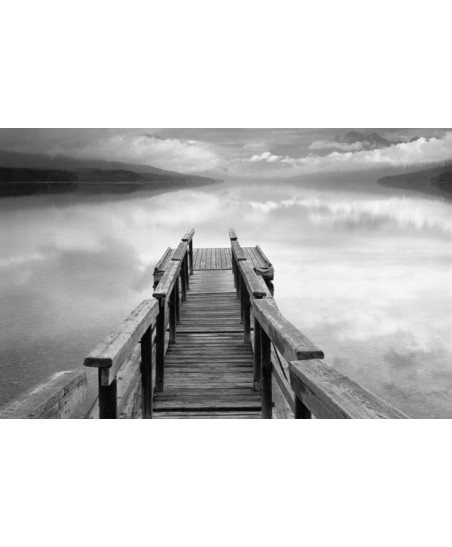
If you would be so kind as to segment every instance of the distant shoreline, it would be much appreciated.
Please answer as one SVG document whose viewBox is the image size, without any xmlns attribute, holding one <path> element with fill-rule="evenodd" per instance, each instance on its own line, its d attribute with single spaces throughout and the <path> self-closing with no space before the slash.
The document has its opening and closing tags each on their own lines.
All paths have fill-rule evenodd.
<svg viewBox="0 0 452 547">
<path fill-rule="evenodd" d="M 183 181 L 129 182 L 80 182 L 52 181 L 0 182 L 0 198 L 27 197 L 27 196 L 46 195 L 72 194 L 83 195 L 100 195 L 104 194 L 115 195 L 122 195 L 145 191 L 166 190 L 168 191 L 180 189 L 219 184 L 224 181 L 217 179 L 205 179 L 205 180 Z"/>
<path fill-rule="evenodd" d="M 425 170 L 383 177 L 378 180 L 378 184 L 385 187 L 415 191 L 448 199 L 452 199 L 452 170 L 450 165 Z"/>
</svg>

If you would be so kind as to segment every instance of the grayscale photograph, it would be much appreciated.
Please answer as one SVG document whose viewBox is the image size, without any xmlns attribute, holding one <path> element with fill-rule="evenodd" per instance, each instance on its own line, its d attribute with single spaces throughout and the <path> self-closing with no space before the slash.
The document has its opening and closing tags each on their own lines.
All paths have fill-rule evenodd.
<svg viewBox="0 0 452 547">
<path fill-rule="evenodd" d="M 452 418 L 452 247 L 452 129 L 345 128 L 341 129 L 0 129 L 0 418 L 133 418 L 137 419 Z"/>
</svg>

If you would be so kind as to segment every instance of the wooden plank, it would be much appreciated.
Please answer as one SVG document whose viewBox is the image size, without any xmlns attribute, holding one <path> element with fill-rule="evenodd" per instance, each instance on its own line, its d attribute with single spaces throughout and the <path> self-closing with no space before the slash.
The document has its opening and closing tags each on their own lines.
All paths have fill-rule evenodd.
<svg viewBox="0 0 452 547">
<path fill-rule="evenodd" d="M 172 261 L 166 269 L 160 281 L 153 294 L 154 298 L 165 298 L 171 293 L 180 271 L 181 265 L 181 261 Z"/>
<path fill-rule="evenodd" d="M 160 259 L 157 263 L 154 269 L 154 271 L 159 271 L 164 270 L 165 264 L 169 261 L 172 249 L 170 248 L 172 247 L 168 247 Z"/>
<path fill-rule="evenodd" d="M 237 240 L 237 236 L 236 232 L 234 228 L 229 228 L 229 237 L 231 241 L 235 241 Z"/>
<path fill-rule="evenodd" d="M 400 419 L 409 418 L 406 415 L 323 362 L 318 360 L 313 360 L 306 363 L 299 361 L 290 361 L 290 380 L 292 388 L 297 398 L 318 418 L 376 419 Z"/>
<path fill-rule="evenodd" d="M 283 316 L 277 307 L 273 298 L 264 298 L 251 301 L 255 317 L 263 329 L 287 361 L 295 360 L 316 359 L 323 359 L 324 355 L 322 351 L 316 346 L 306 337 L 291 323 Z"/>
<path fill-rule="evenodd" d="M 145 300 L 133 311 L 125 321 L 87 356 L 84 361 L 84 366 L 101 368 L 106 370 L 103 375 L 102 385 L 109 385 L 113 380 L 119 368 L 130 355 L 134 348 L 148 328 L 155 323 L 158 311 L 158 302 L 155 300 Z"/>
<path fill-rule="evenodd" d="M 171 260 L 176 261 L 182 261 L 185 256 L 186 253 L 188 248 L 188 243 L 183 241 L 181 242 L 180 242 L 173 255 Z"/>
<path fill-rule="evenodd" d="M 195 229 L 193 228 L 185 234 L 184 235 L 182 238 L 182 241 L 187 243 L 191 241 L 195 233 Z"/>
<path fill-rule="evenodd" d="M 232 252 L 234 256 L 237 261 L 242 261 L 247 259 L 247 258 L 243 249 L 238 242 L 239 241 L 232 241 L 231 244 Z"/>
<path fill-rule="evenodd" d="M 0 419 L 33 419 L 56 418 L 70 418 L 77 406 L 83 399 L 86 393 L 87 387 L 87 379 L 85 371 L 82 368 L 77 370 L 65 371 L 55 373 L 51 377 L 41 384 L 25 392 L 18 398 L 0 408 Z"/>
<path fill-rule="evenodd" d="M 249 261 L 245 260 L 246 261 L 239 261 L 238 264 L 242 277 L 248 291 L 249 295 L 253 298 L 258 298 L 271 297 L 270 291 L 268 289 L 264 281 L 255 273 L 250 265 Z"/>
</svg>

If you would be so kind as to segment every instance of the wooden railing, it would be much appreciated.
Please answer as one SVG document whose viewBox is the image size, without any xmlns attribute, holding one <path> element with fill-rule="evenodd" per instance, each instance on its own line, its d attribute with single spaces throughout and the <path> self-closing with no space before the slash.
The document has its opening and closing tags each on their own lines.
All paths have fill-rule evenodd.
<svg viewBox="0 0 452 547">
<path fill-rule="evenodd" d="M 141 374 L 143 417 L 148 418 L 152 417 L 152 400 L 153 396 L 152 375 L 152 356 L 153 350 L 152 331 L 155 326 L 157 316 L 159 311 L 158 302 L 154 300 L 145 300 L 135 309 L 125 321 L 87 356 L 84 361 L 85 366 L 98 368 L 99 418 L 103 419 L 110 418 L 117 418 L 118 414 L 117 387 L 117 375 L 132 354 L 137 344 L 141 343 Z"/>
<path fill-rule="evenodd" d="M 87 381 L 86 372 L 81 369 L 69 371 L 63 371 L 55 373 L 43 383 L 27 391 L 13 401 L 0 408 L 0 419 L 58 419 L 71 418 L 86 395 L 87 387 Z"/>
<path fill-rule="evenodd" d="M 156 356 L 156 375 L 155 390 L 159 392 L 163 391 L 164 382 L 165 338 L 168 322 L 169 324 L 169 343 L 176 343 L 176 326 L 180 321 L 180 301 L 186 301 L 186 294 L 189 289 L 189 278 L 193 271 L 193 238 L 195 231 L 193 229 L 184 235 L 162 277 L 155 289 L 153 296 L 158 300 L 159 306 L 159 311 L 157 323 L 156 340 L 157 351 Z"/>
<path fill-rule="evenodd" d="M 120 410 L 118 406 L 118 375 L 133 356 L 136 346 L 140 343 L 140 376 L 142 408 L 142 418 L 152 418 L 153 395 L 155 391 L 162 391 L 164 382 L 164 362 L 167 345 L 166 333 L 169 325 L 169 343 L 176 341 L 176 325 L 179 321 L 180 300 L 185 300 L 189 284 L 189 276 L 193 269 L 193 240 L 194 230 L 190 230 L 181 240 L 155 289 L 154 295 L 155 299 L 143 301 L 125 321 L 84 359 L 84 366 L 98 368 L 99 418 L 117 418 Z M 135 374 L 127 393 L 130 394 L 136 388 L 133 384 L 137 378 Z M 155 386 L 154 384 L 153 365 L 155 361 Z M 169 259 L 165 252 L 164 258 Z"/>
<path fill-rule="evenodd" d="M 261 392 L 262 410 L 262 418 L 273 418 L 273 410 L 272 377 L 285 400 L 296 418 L 348 418 L 406 418 L 404 414 L 338 372 L 319 359 L 325 358 L 323 352 L 282 315 L 264 281 L 251 267 L 239 242 L 235 230 L 231 228 L 229 232 L 235 288 L 241 305 L 245 344 L 250 342 L 251 328 L 251 316 L 254 316 L 254 387 Z M 290 381 L 286 369 L 290 376 Z"/>
</svg>

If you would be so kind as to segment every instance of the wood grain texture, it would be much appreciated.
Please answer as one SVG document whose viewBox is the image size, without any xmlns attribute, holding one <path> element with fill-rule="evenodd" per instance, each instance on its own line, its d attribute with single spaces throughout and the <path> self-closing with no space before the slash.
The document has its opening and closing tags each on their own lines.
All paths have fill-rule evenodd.
<svg viewBox="0 0 452 547">
<path fill-rule="evenodd" d="M 317 418 L 378 419 L 403 419 L 409 417 L 331 367 L 325 361 L 313 360 L 308 362 L 294 361 L 290 362 L 290 380 L 292 388 L 296 396 L 312 413 Z"/>
<path fill-rule="evenodd" d="M 249 295 L 253 298 L 258 298 L 271 297 L 271 294 L 268 288 L 262 278 L 255 273 L 253 269 L 248 260 L 238 261 L 238 267 L 241 275 L 244 282 Z"/>
<path fill-rule="evenodd" d="M 192 239 L 195 233 L 195 229 L 194 228 L 192 229 L 183 235 L 182 240 L 184 242 L 190 242 Z"/>
<path fill-rule="evenodd" d="M 253 311 L 262 328 L 271 339 L 274 344 L 287 361 L 295 360 L 316 359 L 322 359 L 324 356 L 323 352 L 306 337 L 291 323 L 281 314 L 273 298 L 263 298 L 252 301 Z"/>
<path fill-rule="evenodd" d="M 153 294 L 154 298 L 166 298 L 171 292 L 175 284 L 181 269 L 181 261 L 171 261 L 167 267 L 162 277 Z"/>
<path fill-rule="evenodd" d="M 159 308 L 157 300 L 145 300 L 133 311 L 125 321 L 87 356 L 84 361 L 84 366 L 106 369 L 103 374 L 102 379 L 102 385 L 107 386 L 112 382 L 117 372 L 120 367 L 130 355 L 141 338 L 148 328 L 155 323 Z"/>
<path fill-rule="evenodd" d="M 181 241 L 172 256 L 171 260 L 176 261 L 182 261 L 184 258 L 188 248 L 188 243 L 183 241 Z"/>
<path fill-rule="evenodd" d="M 181 307 L 181 322 L 177 329 L 177 343 L 170 344 L 165 360 L 165 387 L 163 392 L 155 393 L 153 418 L 189 418 L 193 419 L 260 418 L 261 400 L 253 388 L 253 356 L 250 345 L 243 342 L 244 331 L 240 321 L 240 308 L 234 292 L 232 270 L 207 269 L 194 271 L 186 300 Z M 205 258 L 208 266 L 217 268 L 222 266 L 221 255 L 213 249 Z"/>
<path fill-rule="evenodd" d="M 229 228 L 229 237 L 231 241 L 233 241 L 237 240 L 237 236 L 236 232 L 234 228 Z"/>
<path fill-rule="evenodd" d="M 17 399 L 0 408 L 0 419 L 33 419 L 56 418 L 70 418 L 76 407 L 82 400 L 86 393 L 87 385 L 87 380 L 86 373 L 81 369 L 76 370 L 59 372 L 52 375 L 48 380 L 24 393 Z"/>
</svg>

